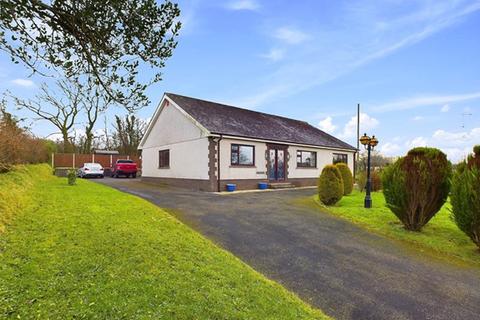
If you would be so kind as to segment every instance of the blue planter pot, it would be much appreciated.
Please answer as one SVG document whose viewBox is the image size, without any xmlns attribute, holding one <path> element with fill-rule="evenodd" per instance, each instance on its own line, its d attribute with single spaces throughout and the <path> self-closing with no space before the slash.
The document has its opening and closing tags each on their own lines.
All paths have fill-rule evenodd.
<svg viewBox="0 0 480 320">
<path fill-rule="evenodd" d="M 263 190 L 267 189 L 268 188 L 268 184 L 265 182 L 262 182 L 258 183 L 258 189 Z"/>
<path fill-rule="evenodd" d="M 226 189 L 228 192 L 232 192 L 236 190 L 236 184 L 228 184 L 226 185 Z"/>
</svg>

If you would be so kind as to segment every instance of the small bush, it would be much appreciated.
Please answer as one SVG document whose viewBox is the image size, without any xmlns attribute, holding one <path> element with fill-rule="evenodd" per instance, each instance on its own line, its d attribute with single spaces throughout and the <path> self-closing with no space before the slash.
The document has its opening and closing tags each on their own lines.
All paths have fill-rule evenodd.
<svg viewBox="0 0 480 320">
<path fill-rule="evenodd" d="M 332 205 L 338 202 L 342 197 L 344 193 L 343 183 L 341 173 L 335 165 L 326 165 L 323 169 L 318 182 L 318 189 L 319 197 L 320 201 L 326 205 Z"/>
<path fill-rule="evenodd" d="M 375 191 L 373 192 L 379 191 L 382 189 L 382 185 L 381 176 L 379 172 L 375 170 L 371 170 L 371 191 Z M 366 188 L 367 177 L 365 172 L 361 172 L 357 174 L 357 178 L 356 178 L 359 191 L 364 192 Z"/>
<path fill-rule="evenodd" d="M 447 159 L 445 154 L 439 150 L 434 148 L 422 148 L 411 149 L 407 155 L 385 169 L 382 176 L 383 190 L 387 205 L 390 209 L 399 219 L 404 225 L 407 230 L 418 231 L 441 209 L 447 199 L 450 189 L 451 165 Z"/>
<path fill-rule="evenodd" d="M 360 192 L 362 192 L 365 190 L 367 178 L 366 177 L 366 173 L 362 171 L 362 172 L 357 173 L 356 178 L 357 187 Z"/>
<path fill-rule="evenodd" d="M 381 190 L 382 188 L 382 183 L 381 176 L 379 172 L 375 170 L 374 169 L 371 173 L 371 191 L 376 192 Z"/>
<path fill-rule="evenodd" d="M 347 195 L 350 194 L 353 190 L 353 178 L 352 173 L 347 164 L 343 163 L 337 163 L 336 166 L 338 169 L 341 175 L 343 183 L 344 191 L 343 195 Z"/>
<path fill-rule="evenodd" d="M 76 178 L 77 178 L 76 174 L 76 170 L 74 169 L 70 169 L 68 172 L 67 177 L 69 186 L 70 185 L 75 185 L 76 183 Z"/>
</svg>

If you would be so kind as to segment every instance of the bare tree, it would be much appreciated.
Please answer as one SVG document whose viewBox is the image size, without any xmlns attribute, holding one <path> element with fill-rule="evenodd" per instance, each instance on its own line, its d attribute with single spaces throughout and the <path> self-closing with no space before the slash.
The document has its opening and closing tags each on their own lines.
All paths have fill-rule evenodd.
<svg viewBox="0 0 480 320">
<path fill-rule="evenodd" d="M 99 116 L 106 111 L 108 107 L 112 101 L 110 97 L 106 95 L 101 93 L 101 87 L 95 85 L 90 82 L 82 91 L 82 100 L 81 98 L 82 109 L 86 114 L 85 135 L 85 139 L 83 140 L 83 144 L 79 150 L 83 153 L 90 153 L 92 149 L 92 145 L 94 138 L 94 128 Z"/>
<path fill-rule="evenodd" d="M 70 138 L 70 134 L 73 129 L 78 116 L 81 110 L 82 92 L 79 86 L 65 80 L 58 80 L 56 85 L 60 92 L 56 93 L 50 90 L 46 84 L 41 85 L 41 93 L 36 96 L 35 99 L 24 100 L 17 97 L 12 97 L 19 108 L 25 108 L 39 117 L 34 120 L 46 120 L 55 126 L 59 131 L 62 136 L 64 152 L 74 152 L 74 146 Z"/>
<path fill-rule="evenodd" d="M 138 118 L 133 114 L 125 116 L 125 120 L 115 115 L 115 122 L 114 127 L 115 131 L 112 136 L 113 142 L 116 148 L 121 154 L 136 155 L 138 154 L 138 146 L 145 132 L 146 128 L 146 123 L 139 118 Z"/>
</svg>

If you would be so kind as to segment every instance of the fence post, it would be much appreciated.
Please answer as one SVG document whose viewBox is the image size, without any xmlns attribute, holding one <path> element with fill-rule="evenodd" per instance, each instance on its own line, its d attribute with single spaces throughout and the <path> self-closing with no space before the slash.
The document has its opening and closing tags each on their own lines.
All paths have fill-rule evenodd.
<svg viewBox="0 0 480 320">
<path fill-rule="evenodd" d="M 55 153 L 52 152 L 52 156 L 51 161 L 52 168 L 55 168 L 54 164 L 55 162 L 54 161 Z"/>
<path fill-rule="evenodd" d="M 92 153 L 92 163 L 96 162 L 95 161 L 95 155 L 96 154 Z"/>
<path fill-rule="evenodd" d="M 72 153 L 73 165 L 72 167 L 75 168 L 75 153 Z"/>
<path fill-rule="evenodd" d="M 110 153 L 110 169 L 112 166 L 112 156 Z"/>
<path fill-rule="evenodd" d="M 130 156 L 128 154 L 127 156 L 127 160 L 130 160 Z"/>
</svg>

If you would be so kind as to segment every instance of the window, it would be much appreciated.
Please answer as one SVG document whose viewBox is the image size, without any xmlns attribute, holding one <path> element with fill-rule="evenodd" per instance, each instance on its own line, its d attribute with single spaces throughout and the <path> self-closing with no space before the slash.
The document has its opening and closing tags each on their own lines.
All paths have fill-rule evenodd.
<svg viewBox="0 0 480 320">
<path fill-rule="evenodd" d="M 123 159 L 121 160 L 117 160 L 117 163 L 133 163 L 133 160 Z"/>
<path fill-rule="evenodd" d="M 340 163 L 348 163 L 348 156 L 349 155 L 345 154 L 334 153 L 333 156 L 333 164 Z"/>
<path fill-rule="evenodd" d="M 160 150 L 159 153 L 159 168 L 168 168 L 169 166 L 169 150 Z"/>
<path fill-rule="evenodd" d="M 317 152 L 297 150 L 297 167 L 299 167 L 316 168 L 317 164 L 316 157 L 316 153 Z"/>
<path fill-rule="evenodd" d="M 254 146 L 248 145 L 231 144 L 231 165 L 248 166 L 253 166 L 254 164 Z"/>
</svg>

